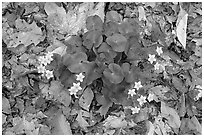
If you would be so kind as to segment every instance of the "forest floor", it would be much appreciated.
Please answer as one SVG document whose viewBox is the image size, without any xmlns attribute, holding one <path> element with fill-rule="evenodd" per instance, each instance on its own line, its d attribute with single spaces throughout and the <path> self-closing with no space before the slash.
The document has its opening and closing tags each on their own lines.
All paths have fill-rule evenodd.
<svg viewBox="0 0 204 137">
<path fill-rule="evenodd" d="M 18 2 L 12 3 L 2 2 L 2 135 L 66 135 L 70 134 L 77 135 L 177 135 L 202 134 L 202 18 L 202 3 L 195 2 L 151 2 L 137 2 L 133 3 L 121 2 L 78 3 L 60 2 L 53 3 L 39 2 Z"/>
</svg>

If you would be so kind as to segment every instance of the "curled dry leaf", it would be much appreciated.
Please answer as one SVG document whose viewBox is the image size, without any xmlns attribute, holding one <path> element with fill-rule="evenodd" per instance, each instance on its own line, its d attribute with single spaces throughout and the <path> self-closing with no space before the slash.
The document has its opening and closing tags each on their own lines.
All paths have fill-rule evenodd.
<svg viewBox="0 0 204 137">
<path fill-rule="evenodd" d="M 184 9 L 183 10 L 181 6 L 180 5 L 180 10 L 177 21 L 176 34 L 180 42 L 184 48 L 185 50 L 186 46 L 186 37 L 187 33 L 186 35 L 187 23 L 188 15 Z"/>
</svg>

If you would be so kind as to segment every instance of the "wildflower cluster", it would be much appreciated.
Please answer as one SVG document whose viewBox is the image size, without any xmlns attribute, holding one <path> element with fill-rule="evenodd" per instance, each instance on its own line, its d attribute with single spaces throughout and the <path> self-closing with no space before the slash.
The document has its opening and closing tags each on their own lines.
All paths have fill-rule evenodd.
<svg viewBox="0 0 204 137">
<path fill-rule="evenodd" d="M 70 95 L 74 95 L 77 99 L 78 98 L 77 95 L 76 95 L 79 90 L 83 90 L 82 89 L 80 85 L 80 82 L 83 82 L 83 79 L 86 77 L 81 73 L 79 74 L 78 75 L 77 73 L 76 78 L 77 76 L 76 81 L 80 81 L 76 83 L 73 83 L 73 86 L 69 89 L 70 93 Z"/>
<path fill-rule="evenodd" d="M 37 66 L 38 73 L 42 73 L 42 76 L 46 76 L 47 79 L 49 79 L 53 77 L 53 71 L 48 70 L 47 71 L 45 67 L 52 62 L 50 61 L 53 61 L 53 57 L 52 59 L 53 53 L 52 52 L 48 52 L 45 56 L 40 56 L 38 59 L 38 60 L 40 63 L 38 67 Z"/>
<path fill-rule="evenodd" d="M 130 88 L 128 94 L 132 96 L 132 98 L 135 94 L 136 95 L 135 91 L 138 90 L 143 87 L 141 83 L 141 81 L 137 82 L 136 83 L 135 81 L 134 86 L 131 90 Z M 140 98 L 137 99 L 137 100 L 139 103 L 141 107 L 145 102 L 146 104 L 146 97 L 141 95 Z M 133 110 L 132 111 L 132 114 L 139 113 L 140 108 L 138 107 L 133 107 L 129 109 Z"/>
<path fill-rule="evenodd" d="M 199 100 L 200 97 L 201 99 L 202 95 L 202 86 L 198 85 L 196 85 L 195 89 L 199 92 L 195 98 L 194 98 L 196 101 Z"/>
</svg>

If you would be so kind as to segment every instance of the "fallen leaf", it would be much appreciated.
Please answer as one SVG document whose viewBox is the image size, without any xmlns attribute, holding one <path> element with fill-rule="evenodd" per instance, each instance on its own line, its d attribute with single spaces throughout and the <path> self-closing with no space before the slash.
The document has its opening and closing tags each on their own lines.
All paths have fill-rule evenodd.
<svg viewBox="0 0 204 137">
<path fill-rule="evenodd" d="M 120 128 L 128 126 L 127 125 L 127 123 L 125 119 L 124 118 L 124 117 L 109 116 L 108 117 L 104 122 L 105 122 L 104 125 L 106 128 Z"/>
<path fill-rule="evenodd" d="M 89 108 L 93 99 L 94 95 L 92 90 L 90 88 L 86 88 L 79 100 L 79 105 L 86 110 L 89 111 Z"/>
<path fill-rule="evenodd" d="M 139 21 L 144 20 L 145 22 L 146 18 L 145 11 L 143 7 L 141 6 L 138 7 L 139 17 Z"/>
<path fill-rule="evenodd" d="M 180 6 L 180 11 L 178 15 L 177 23 L 175 24 L 177 24 L 176 27 L 177 25 L 176 30 L 176 34 L 178 38 L 178 39 L 184 48 L 185 50 L 186 46 L 186 33 L 187 23 L 188 15 L 186 11 Z"/>
<path fill-rule="evenodd" d="M 53 53 L 57 54 L 61 56 L 65 55 L 66 53 L 67 46 L 60 41 L 58 40 L 54 40 L 53 43 L 53 45 L 49 46 L 46 50 Z"/>
<path fill-rule="evenodd" d="M 155 131 L 154 126 L 151 121 L 147 120 L 146 123 L 148 129 L 147 134 L 148 135 L 154 135 L 154 129 Z"/>
<path fill-rule="evenodd" d="M 8 99 L 4 97 L 2 97 L 2 112 L 9 114 L 11 113 L 11 111 L 10 104 Z"/>
<path fill-rule="evenodd" d="M 82 111 L 80 111 L 82 110 L 78 111 L 78 115 L 76 119 L 78 122 L 80 126 L 81 127 L 85 129 L 89 126 L 89 125 L 86 120 L 82 117 Z"/>
<path fill-rule="evenodd" d="M 64 88 L 62 84 L 58 81 L 51 81 L 51 84 L 49 88 L 48 84 L 39 84 L 39 86 L 43 95 L 47 97 L 51 96 L 50 95 L 54 97 L 54 100 L 56 100 L 62 103 L 63 105 L 68 106 L 69 106 L 69 105 L 71 102 L 71 96 L 69 94 L 68 90 Z"/>
<path fill-rule="evenodd" d="M 86 2 L 81 4 L 80 4 L 76 6 L 73 10 L 69 10 L 67 14 L 68 28 L 68 33 L 71 34 L 76 35 L 79 30 L 85 30 L 86 24 L 86 19 L 88 16 L 97 15 L 101 18 L 102 22 L 104 19 L 104 4 L 103 2 L 99 2 L 99 3 L 95 5 L 93 2 Z"/>
<path fill-rule="evenodd" d="M 192 123 L 193 124 L 188 124 L 188 127 L 193 130 L 195 130 L 201 134 L 202 134 L 202 126 L 201 125 L 195 116 L 194 116 L 190 119 Z"/>
<path fill-rule="evenodd" d="M 161 113 L 162 113 L 166 115 L 167 115 L 168 122 L 171 127 L 175 128 L 179 128 L 181 124 L 180 118 L 176 110 L 168 106 L 162 101 L 161 102 Z"/>
<path fill-rule="evenodd" d="M 184 116 L 186 113 L 186 107 L 185 100 L 186 102 L 185 97 L 184 93 L 183 92 L 180 99 L 180 103 L 179 114 L 180 117 L 184 117 Z"/>
<path fill-rule="evenodd" d="M 56 116 L 53 120 L 54 129 L 53 130 L 52 134 L 59 135 L 72 135 L 72 133 L 69 122 L 67 121 L 65 116 L 62 114 L 58 114 L 60 115 L 56 115 Z"/>
<path fill-rule="evenodd" d="M 2 113 L 2 125 L 6 122 L 7 116 L 6 115 Z"/>
</svg>

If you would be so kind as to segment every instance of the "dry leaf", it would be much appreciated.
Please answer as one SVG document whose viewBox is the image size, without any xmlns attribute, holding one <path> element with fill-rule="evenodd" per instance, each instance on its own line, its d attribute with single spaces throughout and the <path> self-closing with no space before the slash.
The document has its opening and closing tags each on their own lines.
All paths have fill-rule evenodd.
<svg viewBox="0 0 204 137">
<path fill-rule="evenodd" d="M 154 126 L 155 125 L 151 124 L 153 123 L 148 120 L 146 122 L 146 124 L 148 129 L 147 134 L 148 135 L 154 135 L 154 129 L 155 131 Z"/>
<path fill-rule="evenodd" d="M 66 122 L 66 117 L 62 114 L 58 115 L 57 114 L 53 122 L 54 125 L 53 134 L 58 135 L 72 135 L 72 134 L 69 122 L 67 120 Z"/>
<path fill-rule="evenodd" d="M 185 10 L 182 9 L 182 7 L 180 7 L 180 11 L 178 16 L 177 23 L 176 34 L 180 42 L 184 48 L 185 50 L 186 46 L 186 33 L 187 23 L 188 15 Z"/>
<path fill-rule="evenodd" d="M 167 116 L 166 118 L 168 119 L 168 122 L 171 127 L 175 128 L 179 128 L 181 124 L 180 118 L 176 110 L 168 106 L 162 101 L 161 102 L 161 113 Z"/>
<path fill-rule="evenodd" d="M 91 89 L 90 88 L 86 88 L 86 89 L 83 94 L 80 98 L 79 101 L 79 105 L 86 110 L 89 111 L 89 108 L 94 96 L 94 95 Z"/>
<path fill-rule="evenodd" d="M 146 17 L 144 8 L 141 6 L 138 7 L 139 17 L 139 21 L 144 20 L 146 20 Z"/>
<path fill-rule="evenodd" d="M 127 126 L 127 122 L 125 121 L 124 117 L 109 116 L 105 121 L 104 126 L 107 128 L 119 128 L 126 127 Z"/>
</svg>

